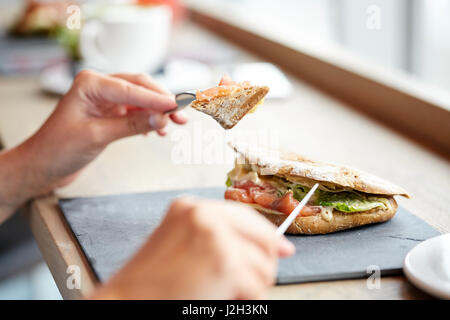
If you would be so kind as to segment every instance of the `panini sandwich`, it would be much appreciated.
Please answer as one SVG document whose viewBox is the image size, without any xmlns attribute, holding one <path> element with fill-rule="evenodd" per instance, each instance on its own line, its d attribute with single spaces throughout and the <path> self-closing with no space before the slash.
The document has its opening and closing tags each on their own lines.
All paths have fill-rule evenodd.
<svg viewBox="0 0 450 320">
<path fill-rule="evenodd" d="M 368 173 L 352 168 L 335 164 L 311 160 L 294 153 L 276 150 L 249 148 L 247 144 L 231 143 L 232 147 L 238 155 L 234 169 L 228 173 L 227 188 L 225 195 L 225 199 L 246 203 L 254 208 L 276 225 L 280 225 L 299 203 L 315 183 L 319 183 L 319 187 L 286 232 L 290 234 L 324 234 L 369 224 L 387 221 L 395 215 L 398 206 L 394 198 L 395 194 L 410 198 L 408 193 L 400 187 Z"/>
</svg>

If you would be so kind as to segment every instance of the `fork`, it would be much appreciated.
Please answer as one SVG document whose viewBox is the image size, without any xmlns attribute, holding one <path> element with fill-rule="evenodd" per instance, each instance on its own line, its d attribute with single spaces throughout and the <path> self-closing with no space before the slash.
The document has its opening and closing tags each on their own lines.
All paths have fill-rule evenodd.
<svg viewBox="0 0 450 320">
<path fill-rule="evenodd" d="M 195 99 L 196 101 L 196 92 L 194 91 L 187 91 L 176 94 L 175 99 L 177 104 L 177 108 L 163 112 L 166 113 L 171 113 L 179 111 L 185 108 L 191 104 Z"/>
</svg>

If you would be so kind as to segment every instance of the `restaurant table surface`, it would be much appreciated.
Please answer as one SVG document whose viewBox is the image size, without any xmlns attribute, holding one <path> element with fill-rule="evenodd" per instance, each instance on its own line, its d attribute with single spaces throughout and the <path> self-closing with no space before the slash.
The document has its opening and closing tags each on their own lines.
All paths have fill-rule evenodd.
<svg viewBox="0 0 450 320">
<path fill-rule="evenodd" d="M 412 199 L 397 197 L 399 204 L 441 232 L 450 232 L 450 217 L 448 207 L 450 196 L 450 168 L 447 160 L 384 125 L 356 112 L 348 105 L 287 74 L 293 84 L 294 90 L 289 98 L 268 100 L 256 112 L 247 116 L 230 132 L 226 132 L 207 116 L 193 110 L 186 110 L 191 121 L 183 126 L 170 125 L 168 136 L 161 138 L 153 134 L 127 138 L 113 143 L 83 171 L 76 181 L 66 187 L 56 190 L 55 194 L 33 200 L 24 210 L 36 239 L 59 288 L 65 298 L 80 298 L 92 292 L 96 280 L 87 261 L 66 224 L 56 203 L 58 197 L 77 197 L 215 186 L 223 185 L 233 160 L 226 148 L 226 140 L 232 137 L 245 138 L 262 143 L 270 136 L 269 141 L 313 158 L 345 164 L 379 175 L 403 187 L 411 193 Z M 40 87 L 38 76 L 19 76 L 0 76 L 0 141 L 5 148 L 11 148 L 23 141 L 39 128 L 57 104 L 58 97 L 43 93 Z M 267 298 L 281 299 L 338 298 L 348 299 L 422 298 L 427 296 L 407 282 L 403 276 L 382 277 L 381 289 L 371 290 L 367 287 L 365 279 L 330 281 L 278 286 L 274 286 Z M 174 33 L 173 47 L 178 48 L 184 45 L 187 40 L 217 46 L 232 52 L 234 61 L 259 61 L 259 58 L 226 42 L 189 22 Z M 68 290 L 65 285 L 67 267 L 74 263 L 81 266 L 86 275 L 83 279 L 83 287 L 79 290 Z M 180 158 L 180 151 L 185 156 Z"/>
</svg>

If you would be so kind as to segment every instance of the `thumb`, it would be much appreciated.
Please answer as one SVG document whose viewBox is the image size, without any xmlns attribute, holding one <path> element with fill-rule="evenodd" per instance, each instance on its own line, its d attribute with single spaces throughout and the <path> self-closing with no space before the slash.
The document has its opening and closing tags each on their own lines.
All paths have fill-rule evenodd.
<svg viewBox="0 0 450 320">
<path fill-rule="evenodd" d="M 285 236 L 281 236 L 278 248 L 278 256 L 282 258 L 288 257 L 294 254 L 296 250 L 296 249 L 293 243 L 288 240 Z"/>
<path fill-rule="evenodd" d="M 150 131 L 159 129 L 159 127 L 155 127 L 154 121 L 149 121 L 156 115 L 150 115 L 146 112 L 134 112 L 125 116 L 107 119 L 103 119 L 103 132 L 105 133 L 106 139 L 108 143 L 122 138 L 140 134 L 144 134 Z"/>
</svg>

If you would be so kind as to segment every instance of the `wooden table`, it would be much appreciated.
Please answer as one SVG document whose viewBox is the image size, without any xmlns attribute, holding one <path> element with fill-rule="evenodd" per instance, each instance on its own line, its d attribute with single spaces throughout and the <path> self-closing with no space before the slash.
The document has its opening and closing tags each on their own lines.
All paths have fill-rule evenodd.
<svg viewBox="0 0 450 320">
<path fill-rule="evenodd" d="M 231 133 L 247 137 L 260 130 L 279 135 L 280 145 L 319 159 L 334 161 L 350 165 L 389 179 L 407 189 L 414 197 L 410 200 L 398 198 L 400 204 L 442 232 L 450 232 L 450 215 L 447 207 L 450 202 L 450 167 L 447 161 L 428 151 L 401 135 L 368 118 L 357 113 L 341 102 L 292 77 L 295 90 L 289 99 L 268 101 L 255 113 L 246 117 Z M 215 135 L 224 148 L 225 133 L 213 120 L 200 113 L 189 111 L 190 123 L 183 127 L 172 126 L 169 136 L 161 139 L 153 135 L 128 138 L 111 144 L 81 175 L 72 185 L 56 191 L 55 195 L 33 200 L 27 207 L 26 216 L 44 257 L 64 298 L 81 298 L 91 293 L 97 281 L 80 247 L 68 228 L 56 203 L 58 197 L 89 196 L 224 185 L 226 173 L 232 165 L 230 160 L 211 164 L 175 164 L 172 160 L 172 153 L 180 143 L 180 137 L 184 137 L 187 144 L 193 141 L 203 141 L 203 150 L 211 146 L 206 135 Z M 6 148 L 13 147 L 35 132 L 54 108 L 58 98 L 41 93 L 37 77 L 0 77 L 0 139 Z M 368 290 L 365 280 L 351 280 L 309 283 L 273 287 L 268 298 L 281 299 L 408 299 L 428 297 L 408 283 L 403 276 L 382 277 L 380 290 Z M 184 36 L 194 36 L 203 41 L 219 41 L 212 35 L 191 25 L 187 26 L 177 33 L 175 42 L 181 43 Z M 71 265 L 78 265 L 81 271 L 81 289 L 69 290 L 66 285 L 68 276 L 67 267 Z M 236 48 L 231 48 L 238 51 L 239 60 L 255 60 L 256 58 Z"/>
</svg>

